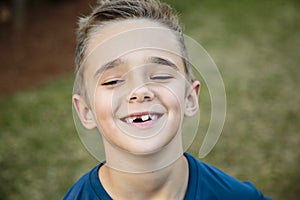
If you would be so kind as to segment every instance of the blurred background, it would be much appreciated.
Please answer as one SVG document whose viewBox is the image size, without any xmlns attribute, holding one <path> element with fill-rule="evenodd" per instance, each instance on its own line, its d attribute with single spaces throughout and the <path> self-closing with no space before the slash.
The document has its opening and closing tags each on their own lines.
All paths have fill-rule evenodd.
<svg viewBox="0 0 300 200">
<path fill-rule="evenodd" d="M 245 1 L 231 0 L 225 1 L 209 0 L 165 0 L 177 10 L 185 29 L 185 33 L 195 39 L 206 49 L 217 65 L 222 75 L 227 95 L 227 117 L 221 137 L 212 152 L 203 160 L 242 180 L 248 180 L 252 182 L 267 195 L 277 199 L 300 199 L 300 95 L 299 91 L 300 81 L 300 52 L 300 3 L 296 0 L 260 0 Z M 74 182 L 97 163 L 82 146 L 76 132 L 72 117 L 71 100 L 73 81 L 73 66 L 76 22 L 79 16 L 89 13 L 91 6 L 95 5 L 96 0 L 1 0 L 0 5 L 0 174 L 0 199 L 37 199 L 60 199 Z M 200 96 L 201 122 L 199 133 L 206 133 L 210 115 L 210 99 L 204 82 Z M 196 141 L 188 151 L 197 156 L 200 141 Z"/>
</svg>

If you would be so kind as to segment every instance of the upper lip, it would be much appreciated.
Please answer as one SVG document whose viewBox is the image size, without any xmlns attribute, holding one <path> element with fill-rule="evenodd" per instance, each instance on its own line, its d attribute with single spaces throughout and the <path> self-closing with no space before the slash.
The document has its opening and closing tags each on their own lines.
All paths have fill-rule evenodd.
<svg viewBox="0 0 300 200">
<path fill-rule="evenodd" d="M 121 120 L 128 123 L 139 122 L 147 121 L 151 120 L 155 120 L 162 116 L 163 115 L 162 113 L 154 112 L 139 112 L 137 113 L 133 113 L 121 118 Z"/>
</svg>

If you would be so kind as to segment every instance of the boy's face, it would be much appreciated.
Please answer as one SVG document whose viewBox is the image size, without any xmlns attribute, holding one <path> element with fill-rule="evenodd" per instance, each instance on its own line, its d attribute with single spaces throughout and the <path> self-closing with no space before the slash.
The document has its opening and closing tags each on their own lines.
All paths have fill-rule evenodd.
<svg viewBox="0 0 300 200">
<path fill-rule="evenodd" d="M 118 148 L 134 154 L 140 154 L 144 155 L 156 152 L 167 146 L 175 138 L 181 140 L 181 126 L 184 115 L 191 115 L 195 112 L 189 107 L 198 106 L 197 97 L 199 87 L 199 83 L 195 82 L 190 86 L 185 77 L 185 72 L 183 60 L 181 56 L 180 46 L 175 35 L 171 31 L 167 31 L 158 23 L 143 19 L 115 22 L 107 25 L 92 36 L 88 46 L 88 54 L 85 65 L 86 69 L 84 74 L 88 88 L 88 94 L 92 106 L 93 120 L 102 133 L 106 142 Z"/>
</svg>

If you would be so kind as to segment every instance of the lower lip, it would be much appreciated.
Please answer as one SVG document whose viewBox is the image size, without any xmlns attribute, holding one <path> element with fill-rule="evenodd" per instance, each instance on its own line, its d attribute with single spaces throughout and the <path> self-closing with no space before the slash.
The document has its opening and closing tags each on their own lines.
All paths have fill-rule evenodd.
<svg viewBox="0 0 300 200">
<path fill-rule="evenodd" d="M 150 126 L 155 122 L 152 120 L 149 121 L 137 123 L 131 123 L 131 125 L 141 128 L 145 128 Z"/>
</svg>

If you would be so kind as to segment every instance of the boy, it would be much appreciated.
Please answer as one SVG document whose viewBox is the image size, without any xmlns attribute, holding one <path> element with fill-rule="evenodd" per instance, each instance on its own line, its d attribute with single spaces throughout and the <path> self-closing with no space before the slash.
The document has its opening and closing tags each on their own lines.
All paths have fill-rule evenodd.
<svg viewBox="0 0 300 200">
<path fill-rule="evenodd" d="M 105 161 L 85 175 L 73 186 L 63 199 L 195 199 L 267 199 L 251 183 L 241 182 L 213 167 L 195 159 L 190 155 L 183 152 L 182 143 L 182 127 L 183 117 L 193 117 L 198 112 L 198 96 L 200 88 L 200 83 L 194 79 L 188 59 L 182 31 L 175 15 L 169 6 L 154 0 L 117 0 L 102 2 L 90 15 L 80 21 L 78 32 L 75 66 L 77 75 L 72 103 L 83 126 L 88 130 L 96 128 L 101 132 L 105 151 Z"/>
</svg>

